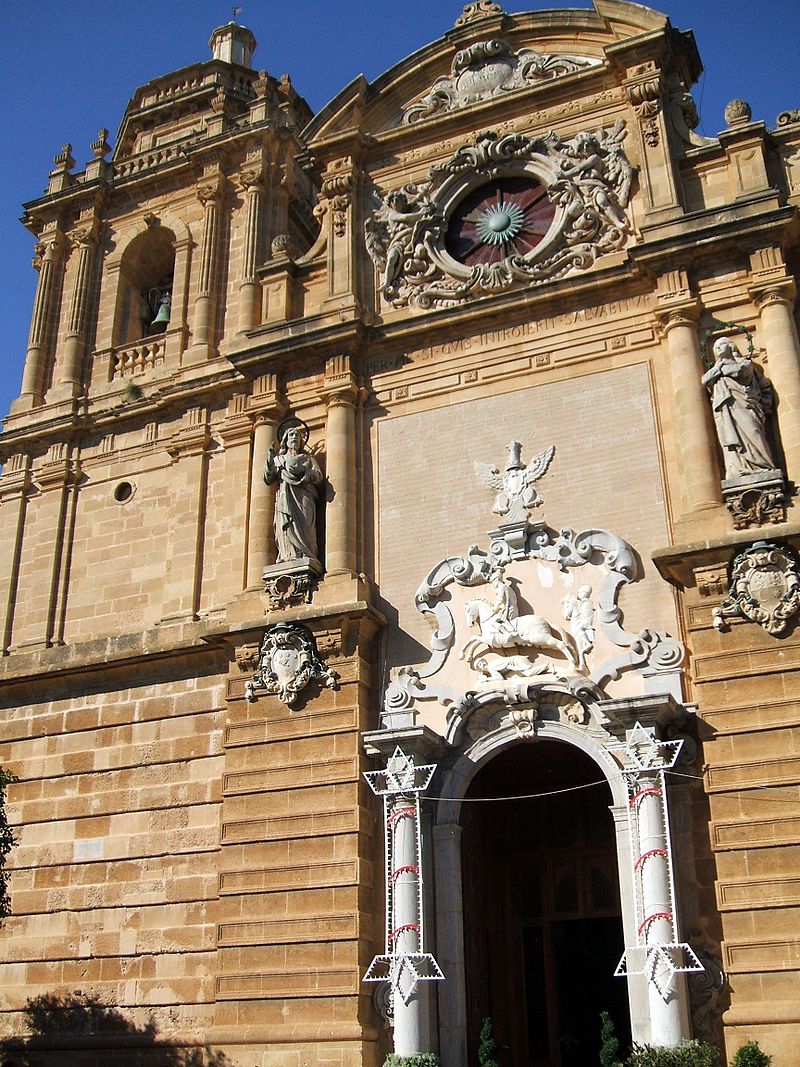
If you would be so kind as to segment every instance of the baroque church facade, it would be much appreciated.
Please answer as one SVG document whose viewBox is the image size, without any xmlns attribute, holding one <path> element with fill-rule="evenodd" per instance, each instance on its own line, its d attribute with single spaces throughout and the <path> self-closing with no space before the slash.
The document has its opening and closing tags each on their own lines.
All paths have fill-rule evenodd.
<svg viewBox="0 0 800 1067">
<path fill-rule="evenodd" d="M 653 10 L 621 0 L 594 0 L 593 9 L 507 14 L 491 0 L 478 0 L 438 39 L 370 83 L 358 77 L 315 116 L 290 82 L 253 67 L 254 36 L 234 22 L 213 32 L 210 58 L 136 89 L 112 150 L 102 130 L 82 172 L 65 145 L 43 196 L 24 207 L 39 276 L 22 385 L 0 437 L 1 764 L 15 774 L 7 805 L 16 833 L 0 980 L 0 1034 L 8 1063 L 380 1067 L 387 1055 L 438 1054 L 443 1067 L 476 1064 L 479 1030 L 488 1016 L 514 1067 L 580 1067 L 597 1061 L 600 1011 L 608 1011 L 624 1044 L 711 1040 L 727 1060 L 748 1039 L 790 1067 L 800 1035 L 800 712 L 800 528 L 794 508 L 800 469 L 800 353 L 796 315 L 800 190 L 800 112 L 787 110 L 770 129 L 736 99 L 717 138 L 699 137 L 691 91 L 702 69 L 693 37 Z"/>
</svg>

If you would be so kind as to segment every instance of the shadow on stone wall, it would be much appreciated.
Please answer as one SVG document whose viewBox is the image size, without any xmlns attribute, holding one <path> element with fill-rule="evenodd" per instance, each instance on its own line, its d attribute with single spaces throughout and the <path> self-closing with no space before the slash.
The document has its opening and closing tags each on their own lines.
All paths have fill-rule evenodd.
<svg viewBox="0 0 800 1067">
<path fill-rule="evenodd" d="M 24 1012 L 26 1034 L 0 1040 L 0 1067 L 91 1067 L 102 1067 L 107 1064 L 116 1067 L 236 1067 L 227 1055 L 206 1046 L 176 1047 L 165 1042 L 152 1018 L 143 1026 L 138 1026 L 114 1004 L 76 990 L 68 994 L 46 994 L 28 999 Z"/>
</svg>

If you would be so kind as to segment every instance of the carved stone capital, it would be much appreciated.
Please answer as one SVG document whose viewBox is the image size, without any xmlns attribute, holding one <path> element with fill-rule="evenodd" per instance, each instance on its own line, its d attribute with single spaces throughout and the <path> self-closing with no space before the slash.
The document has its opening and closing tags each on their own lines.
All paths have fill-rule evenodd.
<svg viewBox="0 0 800 1067">
<path fill-rule="evenodd" d="M 660 331 L 665 337 L 674 329 L 680 327 L 688 327 L 696 330 L 699 316 L 699 307 L 696 302 L 683 307 L 671 308 L 656 308 L 655 313 Z"/>
<path fill-rule="evenodd" d="M 747 291 L 760 313 L 765 307 L 775 305 L 782 305 L 793 311 L 797 296 L 797 287 L 794 279 L 787 277 L 779 281 L 773 281 L 761 286 L 756 284 Z"/>
<path fill-rule="evenodd" d="M 221 172 L 214 172 L 212 171 L 204 174 L 198 181 L 195 187 L 197 196 L 204 207 L 211 203 L 219 203 L 223 196 L 227 180 Z"/>
<path fill-rule="evenodd" d="M 99 237 L 100 227 L 100 220 L 93 214 L 80 217 L 76 223 L 69 232 L 68 236 L 70 243 L 73 247 L 87 246 L 96 244 Z"/>
</svg>

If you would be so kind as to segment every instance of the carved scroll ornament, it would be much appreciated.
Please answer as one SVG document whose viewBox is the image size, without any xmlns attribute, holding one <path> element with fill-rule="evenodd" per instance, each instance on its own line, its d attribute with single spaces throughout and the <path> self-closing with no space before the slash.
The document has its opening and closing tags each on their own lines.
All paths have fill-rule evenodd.
<svg viewBox="0 0 800 1067">
<path fill-rule="evenodd" d="M 438 80 L 424 97 L 406 110 L 402 120 L 404 124 L 413 124 L 427 118 L 491 99 L 599 64 L 599 60 L 573 55 L 547 55 L 526 48 L 515 53 L 506 42 L 497 39 L 473 43 L 456 54 L 452 63 L 450 76 Z"/>
<path fill-rule="evenodd" d="M 581 132 L 565 142 L 553 130 L 541 137 L 481 133 L 473 144 L 463 146 L 444 164 L 430 168 L 426 182 L 408 184 L 386 193 L 365 225 L 367 251 L 382 273 L 380 289 L 393 306 L 452 306 L 468 300 L 476 291 L 493 291 L 521 283 L 536 285 L 591 266 L 600 255 L 623 247 L 632 231 L 626 213 L 634 172 L 621 146 L 627 131 L 622 118 L 613 127 Z M 474 227 L 472 254 L 456 259 L 452 235 L 454 212 L 485 190 L 486 205 L 472 214 L 462 209 L 464 226 Z M 519 190 L 517 203 L 508 192 L 509 184 Z"/>
<path fill-rule="evenodd" d="M 728 629 L 727 619 L 738 617 L 757 623 L 774 636 L 780 636 L 787 630 L 792 620 L 800 611 L 800 567 L 795 556 L 781 546 L 761 541 L 755 543 L 735 557 L 732 567 L 730 593 L 713 612 L 714 625 L 719 631 Z"/>
<path fill-rule="evenodd" d="M 301 624 L 283 623 L 272 627 L 265 632 L 258 658 L 258 667 L 251 680 L 246 683 L 245 694 L 248 700 L 255 701 L 259 693 L 275 695 L 286 705 L 293 704 L 301 692 L 312 680 L 318 680 L 329 688 L 336 688 L 336 675 L 320 658 L 313 633 Z"/>
</svg>

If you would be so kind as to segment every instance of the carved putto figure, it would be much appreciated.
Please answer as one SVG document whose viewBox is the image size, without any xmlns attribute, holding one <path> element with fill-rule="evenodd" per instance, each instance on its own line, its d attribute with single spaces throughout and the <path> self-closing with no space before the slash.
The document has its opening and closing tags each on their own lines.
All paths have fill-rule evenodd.
<svg viewBox="0 0 800 1067">
<path fill-rule="evenodd" d="M 318 487 L 322 480 L 322 473 L 316 460 L 307 450 L 308 428 L 299 418 L 289 418 L 278 429 L 279 449 L 270 448 L 264 468 L 264 482 L 277 485 L 274 526 L 278 563 L 303 558 L 317 559 L 316 515 Z"/>
<path fill-rule="evenodd" d="M 587 655 L 594 649 L 595 635 L 594 621 L 595 613 L 595 607 L 591 597 L 592 589 L 590 585 L 583 585 L 578 588 L 577 593 L 566 596 L 563 600 L 563 609 L 564 619 L 570 623 L 570 629 L 577 652 L 580 669 L 585 669 L 587 665 Z"/>
<path fill-rule="evenodd" d="M 379 210 L 366 224 L 365 232 L 368 251 L 383 272 L 380 290 L 391 297 L 396 291 L 395 281 L 400 274 L 407 256 L 413 257 L 414 248 L 421 243 L 425 228 L 422 223 L 431 217 L 432 207 L 425 197 L 425 187 L 408 183 L 399 190 L 389 192 Z"/>
<path fill-rule="evenodd" d="M 546 472 L 555 453 L 555 445 L 551 446 L 533 458 L 527 466 L 521 462 L 521 443 L 513 440 L 507 447 L 509 460 L 503 472 L 488 464 L 479 461 L 475 461 L 475 470 L 485 483 L 498 492 L 492 512 L 505 518 L 508 523 L 522 522 L 526 519 L 528 510 L 541 504 L 543 499 L 538 495 L 534 485 Z"/>
<path fill-rule="evenodd" d="M 578 666 L 568 636 L 544 617 L 533 614 L 520 615 L 516 592 L 504 577 L 503 569 L 499 567 L 492 572 L 489 583 L 495 595 L 495 600 L 493 604 L 481 598 L 472 599 L 464 606 L 468 625 L 478 627 L 481 636 L 471 638 L 465 643 L 460 655 L 474 667 L 482 649 L 501 650 L 516 648 L 542 649 L 561 654 L 575 670 Z M 513 657 L 507 662 L 492 665 L 491 674 L 502 674 L 507 670 L 513 670 L 517 673 L 528 673 L 520 670 L 517 661 L 519 657 Z"/>
<path fill-rule="evenodd" d="M 721 336 L 713 346 L 714 364 L 703 376 L 702 381 L 710 394 L 717 434 L 724 458 L 725 479 L 734 479 L 757 472 L 777 469 L 767 439 L 765 427 L 766 417 L 774 408 L 774 395 L 770 384 L 752 359 L 742 355 L 730 338 Z"/>
</svg>

